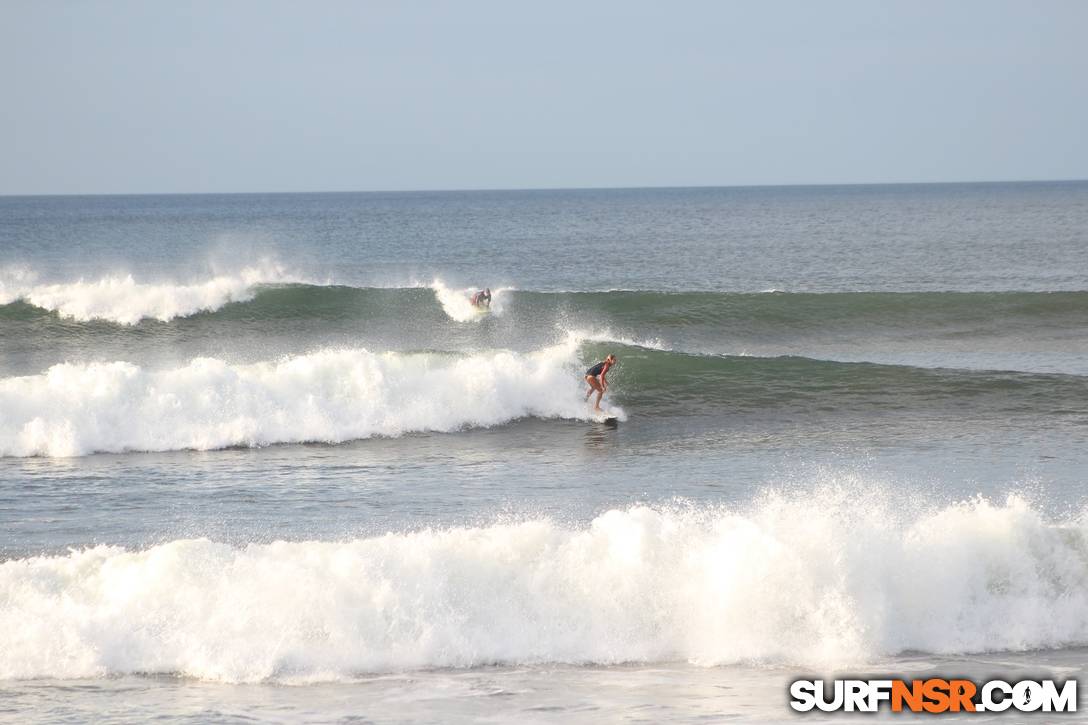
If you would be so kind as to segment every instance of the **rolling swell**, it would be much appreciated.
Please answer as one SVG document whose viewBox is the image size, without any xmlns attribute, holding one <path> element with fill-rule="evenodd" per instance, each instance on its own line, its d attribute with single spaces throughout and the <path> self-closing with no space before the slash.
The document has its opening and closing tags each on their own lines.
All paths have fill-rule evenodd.
<svg viewBox="0 0 1088 725">
<path fill-rule="evenodd" d="M 162 319 L 144 317 L 132 323 L 100 318 L 76 319 L 20 299 L 0 305 L 0 334 L 10 355 L 0 357 L 0 375 L 36 373 L 58 361 L 135 359 L 159 361 L 204 356 L 229 357 L 254 361 L 332 346 L 357 346 L 387 350 L 430 349 L 460 351 L 501 348 L 529 351 L 561 341 L 568 335 L 654 342 L 656 347 L 701 354 L 750 354 L 764 357 L 797 356 L 834 360 L 1084 374 L 1088 367 L 1088 292 L 743 294 L 700 292 L 545 292 L 497 290 L 490 314 L 483 314 L 468 303 L 469 290 L 448 288 L 436 280 L 427 287 L 383 288 L 277 283 L 246 288 L 246 297 L 189 315 Z M 148 305 L 114 302 L 129 314 Z"/>
<path fill-rule="evenodd" d="M 582 292 L 546 292 L 506 290 L 508 312 L 529 319 L 553 318 L 560 314 L 590 319 L 603 318 L 632 326 L 681 327 L 707 325 L 725 332 L 769 334 L 864 326 L 909 332 L 921 329 L 942 329 L 960 334 L 988 332 L 997 323 L 1004 329 L 1049 327 L 1082 330 L 1088 325 L 1088 291 L 1046 292 L 925 292 L 747 293 L 634 291 Z M 444 317 L 435 289 L 427 287 L 389 288 L 264 283 L 253 285 L 250 297 L 239 300 L 226 298 L 219 305 L 164 319 L 134 318 L 135 312 L 119 320 L 93 316 L 77 318 L 80 322 L 101 321 L 123 324 L 185 324 L 187 320 L 237 322 L 297 319 L 314 321 L 351 319 Z M 21 298 L 0 305 L 0 321 L 65 316 Z"/>
<path fill-rule="evenodd" d="M 1061 415 L 1086 416 L 1083 401 L 1088 400 L 1088 376 L 927 368 L 869 363 L 848 363 L 789 356 L 768 358 L 739 356 L 698 355 L 610 343 L 585 343 L 585 358 L 595 359 L 612 350 L 621 360 L 613 375 L 614 396 L 632 409 L 674 414 L 718 414 L 781 411 L 804 413 L 862 412 L 885 413 L 911 409 L 938 409 L 957 415 Z"/>
<path fill-rule="evenodd" d="M 318 441 L 331 443 L 425 431 L 447 432 L 503 425 L 519 418 L 586 419 L 590 411 L 582 399 L 584 366 L 612 351 L 621 361 L 611 376 L 611 402 L 645 423 L 669 417 L 709 417 L 719 426 L 734 416 L 894 419 L 902 412 L 928 412 L 947 420 L 1070 419 L 1074 423 L 1088 421 L 1081 401 L 1088 400 L 1088 376 L 914 368 L 906 366 L 834 362 L 798 357 L 766 358 L 685 354 L 622 343 L 571 339 L 564 343 L 525 354 L 501 349 L 474 353 L 376 353 L 361 349 L 331 349 L 259 363 L 235 364 L 219 358 L 201 358 L 164 370 L 125 362 L 61 364 L 33 376 L 0 378 L 0 456 L 69 456 L 101 451 L 204 449 Z"/>
<path fill-rule="evenodd" d="M 81 321 L 106 320 L 121 324 L 134 324 L 144 319 L 156 319 L 164 322 L 219 308 L 233 301 L 250 299 L 259 285 L 266 283 L 295 281 L 282 266 L 270 259 L 262 259 L 253 265 L 187 282 L 137 280 L 131 275 L 109 275 L 89 280 L 82 278 L 75 281 L 39 283 L 36 271 L 23 268 L 0 268 L 0 305 L 23 302 L 54 313 L 61 318 Z"/>
<path fill-rule="evenodd" d="M 17 299 L 0 306 L 0 456 L 76 455 L 98 451 L 202 449 L 316 441 L 335 443 L 362 438 L 502 425 L 523 417 L 576 419 L 587 417 L 580 393 L 583 368 L 612 351 L 620 356 L 609 397 L 641 420 L 697 416 L 723 426 L 733 415 L 796 419 L 829 416 L 867 420 L 913 412 L 930 419 L 1085 421 L 1088 376 L 1061 372 L 961 369 L 932 358 L 922 365 L 837 361 L 811 341 L 850 337 L 863 360 L 888 348 L 879 341 L 900 337 L 924 348 L 941 339 L 977 341 L 1003 335 L 999 347 L 1041 340 L 1070 340 L 1074 359 L 1088 334 L 1088 292 L 743 294 L 700 292 L 540 292 L 497 289 L 491 313 L 484 315 L 467 303 L 467 290 L 450 289 L 437 280 L 427 287 L 370 288 L 276 282 L 249 285 L 230 277 L 229 283 L 166 287 L 124 283 L 90 286 L 96 309 L 167 311 L 211 297 L 232 301 L 188 315 L 128 321 L 76 318 Z M 135 289 L 152 291 L 151 306 L 125 296 Z M 784 339 L 797 344 L 759 347 L 745 341 Z M 76 299 L 88 285 L 64 287 L 63 299 Z M 763 350 L 760 355 L 735 354 L 746 349 Z"/>
<path fill-rule="evenodd" d="M 181 539 L 138 550 L 105 545 L 0 563 L 0 678 L 95 677 L 133 673 L 167 673 L 227 682 L 341 680 L 367 673 L 431 667 L 470 667 L 490 664 L 663 662 L 685 660 L 705 666 L 750 662 L 841 668 L 908 651 L 954 654 L 1057 647 L 1088 642 L 1085 523 L 1050 520 L 1021 497 L 929 505 L 859 481 L 825 485 L 799 494 L 767 490 L 750 507 L 626 508 L 604 512 L 587 525 L 570 526 L 548 519 L 404 532 L 340 541 L 280 541 L 236 547 L 203 539 Z"/>
<path fill-rule="evenodd" d="M 0 378 L 0 456 L 73 456 L 96 452 L 199 450 L 305 442 L 335 443 L 379 436 L 395 436 L 422 431 L 447 432 L 500 425 L 523 417 L 587 419 L 591 412 L 580 396 L 578 376 L 574 375 L 576 345 L 567 344 L 527 354 L 499 350 L 475 354 L 427 353 L 375 353 L 362 349 L 327 350 L 260 363 L 234 364 L 218 358 L 198 358 L 173 368 L 151 368 L 124 361 L 58 364 L 38 375 Z"/>
</svg>

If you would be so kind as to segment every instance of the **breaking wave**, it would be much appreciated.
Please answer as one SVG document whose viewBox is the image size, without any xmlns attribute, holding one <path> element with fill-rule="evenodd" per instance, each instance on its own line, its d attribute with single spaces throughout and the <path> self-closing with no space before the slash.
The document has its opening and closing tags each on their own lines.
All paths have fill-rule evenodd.
<svg viewBox="0 0 1088 725">
<path fill-rule="evenodd" d="M 57 364 L 39 374 L 0 379 L 0 456 L 69 456 L 97 452 L 154 451 L 313 442 L 336 443 L 363 438 L 495 426 L 525 417 L 587 419 L 589 412 L 581 396 L 583 367 L 614 352 L 620 360 L 610 376 L 609 402 L 622 420 L 625 407 L 646 416 L 817 416 L 837 412 L 885 416 L 906 409 L 999 422 L 1036 416 L 1083 421 L 1086 413 L 1074 402 L 1088 398 L 1088 376 L 1008 371 L 948 369 L 831 361 L 792 356 L 768 357 L 687 354 L 661 348 L 660 342 L 630 340 L 604 330 L 567 333 L 562 342 L 527 353 L 501 349 L 470 352 L 375 352 L 359 348 L 327 349 L 265 362 L 235 364 L 217 357 L 199 357 L 180 367 L 160 369 L 123 361 Z"/>
<path fill-rule="evenodd" d="M 429 285 L 447 317 L 458 322 L 477 322 L 488 314 L 501 315 L 504 308 L 504 299 L 511 288 L 497 288 L 492 291 L 492 298 L 489 306 L 485 309 L 474 306 L 471 301 L 473 294 L 479 289 L 475 288 L 454 289 L 448 288 L 441 280 L 436 280 Z"/>
<path fill-rule="evenodd" d="M 579 346 L 572 342 L 525 354 L 499 350 L 474 354 L 436 353 L 375 353 L 362 349 L 326 350 L 270 362 L 236 365 L 214 358 L 196 358 L 183 367 L 155 371 L 126 362 L 59 364 L 38 375 L 0 379 L 0 456 L 70 456 L 98 452 L 210 449 L 298 442 L 338 442 L 375 436 L 395 436 L 414 431 L 448 431 L 501 424 L 522 417 L 587 419 L 590 411 L 580 396 L 581 377 L 574 373 Z"/>
<path fill-rule="evenodd" d="M 78 321 L 105 320 L 131 326 L 146 318 L 164 321 L 218 309 L 231 302 L 253 300 L 256 285 L 294 281 L 282 266 L 268 260 L 236 272 L 215 275 L 207 279 L 186 283 L 136 281 L 132 275 L 106 276 L 90 281 L 82 279 L 74 282 L 42 284 L 36 282 L 37 275 L 29 270 L 7 270 L 0 277 L 0 307 L 22 302 L 56 313 L 59 317 Z"/>
<path fill-rule="evenodd" d="M 226 682 L 339 680 L 370 672 L 496 664 L 658 662 L 684 660 L 703 665 L 743 662 L 846 667 L 908 650 L 947 654 L 1055 647 L 1088 643 L 1088 555 L 1084 521 L 1051 522 L 1021 497 L 995 502 L 979 499 L 937 507 L 898 504 L 880 487 L 848 482 L 804 492 L 767 492 L 747 509 L 635 507 L 603 513 L 586 526 L 569 527 L 548 519 L 402 533 L 338 542 L 280 542 L 234 547 L 204 539 L 178 540 L 141 550 L 102 546 L 0 563 L 0 678 L 93 677 L 123 673 L 171 673 Z"/>
<path fill-rule="evenodd" d="M 620 290 L 604 292 L 544 292 L 494 287 L 491 312 L 501 314 L 513 308 L 527 320 L 551 320 L 566 314 L 589 320 L 603 320 L 634 329 L 704 328 L 720 334 L 772 339 L 782 335 L 840 333 L 911 335 L 942 333 L 971 336 L 1045 330 L 1081 335 L 1088 324 L 1088 292 L 887 292 L 781 293 L 675 292 Z M 19 300 L 75 320 L 105 319 L 130 325 L 142 319 L 169 320 L 196 314 L 217 312 L 230 318 L 261 319 L 266 317 L 316 319 L 350 316 L 366 319 L 383 314 L 413 319 L 423 313 L 421 306 L 434 304 L 418 294 L 421 288 L 429 288 L 445 315 L 456 322 L 472 322 L 482 315 L 469 301 L 476 288 L 451 288 L 440 280 L 404 287 L 361 287 L 311 284 L 269 261 L 237 272 L 187 284 L 150 284 L 125 276 L 60 284 L 34 284 L 35 274 L 25 269 L 0 272 L 0 320 L 12 313 L 4 308 Z M 223 309 L 231 302 L 241 302 L 244 309 Z"/>
</svg>

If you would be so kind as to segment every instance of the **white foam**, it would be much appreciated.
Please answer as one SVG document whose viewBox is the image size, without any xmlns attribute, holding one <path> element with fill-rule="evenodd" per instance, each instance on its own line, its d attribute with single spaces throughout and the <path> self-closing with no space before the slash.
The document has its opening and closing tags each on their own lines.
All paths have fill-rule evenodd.
<svg viewBox="0 0 1088 725">
<path fill-rule="evenodd" d="M 309 441 L 339 442 L 379 435 L 394 436 L 413 431 L 451 431 L 466 427 L 495 425 L 526 416 L 588 419 L 589 412 L 581 397 L 576 344 L 565 344 L 528 354 L 494 351 L 465 356 L 430 354 L 373 353 L 363 349 L 322 351 L 271 362 L 235 366 L 215 358 L 201 358 L 175 369 L 149 370 L 127 362 L 60 364 L 39 375 L 0 379 L 0 456 L 70 456 L 99 451 L 202 449 Z"/>
<path fill-rule="evenodd" d="M 138 281 L 131 275 L 105 276 L 95 280 L 80 279 L 73 282 L 42 284 L 36 282 L 37 275 L 28 269 L 9 269 L 0 275 L 0 305 L 20 300 L 57 313 L 62 317 L 83 321 L 98 319 L 133 325 L 146 317 L 163 321 L 217 309 L 228 303 L 253 299 L 253 286 L 264 283 L 302 281 L 289 275 L 281 265 L 266 259 L 256 264 L 234 272 L 217 274 L 206 279 L 183 283 Z"/>
<path fill-rule="evenodd" d="M 673 351 L 659 338 L 633 338 L 614 333 L 610 329 L 580 330 L 565 330 L 568 342 L 576 344 L 587 341 L 595 342 L 616 343 L 631 347 L 638 347 L 660 351 Z"/>
<path fill-rule="evenodd" d="M 504 294 L 514 288 L 505 287 L 492 289 L 492 299 L 489 307 L 485 309 L 474 306 L 471 301 L 472 296 L 480 288 L 451 289 L 440 280 L 436 279 L 427 286 L 434 291 L 435 296 L 449 318 L 458 322 L 477 322 L 489 313 L 493 315 L 502 315 L 505 303 Z"/>
<path fill-rule="evenodd" d="M 1084 560 L 1085 524 L 1050 524 L 1019 497 L 1000 504 L 979 500 L 911 514 L 845 488 L 792 497 L 771 494 L 748 510 L 635 508 L 608 511 L 584 527 L 568 528 L 549 520 L 396 534 L 352 541 L 255 544 L 237 548 L 201 539 L 174 541 L 137 552 L 109 546 L 0 563 L 0 678 L 86 677 L 135 672 L 166 672 L 222 681 L 347 679 L 363 672 L 490 664 L 655 662 L 685 660 L 708 666 L 743 661 L 846 667 L 905 650 L 948 653 L 1030 649 L 1088 642 L 1088 569 Z"/>
</svg>

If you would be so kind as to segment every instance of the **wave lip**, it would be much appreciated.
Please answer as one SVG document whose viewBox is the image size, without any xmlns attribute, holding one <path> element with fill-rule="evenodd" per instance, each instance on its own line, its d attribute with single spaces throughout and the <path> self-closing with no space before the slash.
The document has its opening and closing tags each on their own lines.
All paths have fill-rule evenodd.
<svg viewBox="0 0 1088 725">
<path fill-rule="evenodd" d="M 980 499 L 927 510 L 893 505 L 882 491 L 850 483 L 801 494 L 768 493 L 748 510 L 632 508 L 608 511 L 583 528 L 567 528 L 545 518 L 483 527 L 419 531 L 341 542 L 280 542 L 236 548 L 202 539 L 173 541 L 138 552 L 108 546 L 0 563 L 0 678 L 91 677 L 122 673 L 172 673 L 227 682 L 339 680 L 365 673 L 428 667 L 467 667 L 492 664 L 660 662 L 682 660 L 709 666 L 742 661 L 845 668 L 909 650 L 947 654 L 1056 647 L 1088 642 L 1088 575 L 1083 524 L 1052 524 L 1016 495 L 1001 504 Z"/>
<path fill-rule="evenodd" d="M 1018 351 L 1053 350 L 1084 355 L 1083 339 L 1088 331 L 1088 292 L 777 293 L 659 292 L 539 292 L 506 287 L 494 288 L 490 310 L 475 308 L 469 300 L 476 288 L 453 289 L 438 279 L 405 287 L 359 287 L 309 282 L 292 275 L 274 263 L 264 262 L 244 270 L 186 284 L 150 284 L 125 276 L 50 285 L 36 284 L 30 270 L 0 269 L 0 321 L 25 319 L 26 312 L 12 304 L 20 300 L 76 322 L 100 319 L 128 325 L 147 319 L 166 321 L 197 317 L 189 324 L 237 324 L 268 318 L 304 321 L 316 325 L 348 319 L 364 326 L 380 320 L 407 323 L 414 321 L 471 323 L 502 316 L 506 327 L 532 328 L 595 324 L 626 331 L 628 337 L 646 336 L 672 341 L 693 352 L 728 352 L 727 344 L 803 355 L 808 348 L 923 349 L 931 347 L 957 352 L 1006 346 Z M 65 328 L 68 334 L 86 334 L 74 324 Z"/>
<path fill-rule="evenodd" d="M 61 317 L 78 321 L 105 320 L 132 326 L 143 319 L 156 319 L 164 322 L 200 312 L 216 310 L 231 302 L 253 300 L 255 285 L 293 281 L 281 265 L 266 260 L 231 274 L 220 274 L 205 280 L 186 284 L 137 282 L 132 275 L 102 277 L 94 281 L 80 280 L 68 283 L 38 284 L 33 283 L 34 275 L 26 271 L 6 275 L 6 279 L 0 279 L 0 305 L 21 300 L 40 308 L 55 312 Z"/>
<path fill-rule="evenodd" d="M 505 307 L 505 293 L 511 292 L 511 288 L 496 288 L 492 290 L 492 298 L 489 307 L 485 309 L 474 306 L 471 301 L 472 296 L 479 288 L 450 289 L 440 280 L 435 279 L 428 287 L 433 290 L 435 297 L 448 317 L 457 322 L 476 322 L 480 320 L 487 314 L 502 315 Z"/>
<path fill-rule="evenodd" d="M 587 419 L 590 411 L 579 396 L 579 376 L 573 373 L 578 346 L 569 343 L 528 354 L 501 351 L 464 355 L 432 353 L 374 353 L 363 349 L 329 350 L 263 363 L 234 366 L 216 358 L 199 358 L 180 368 L 156 371 L 125 362 L 56 365 L 40 375 L 0 379 L 0 456 L 74 456 L 93 452 L 154 451 L 217 448 L 303 442 L 338 442 L 375 436 L 395 436 L 414 431 L 453 431 L 461 428 L 491 426 L 526 416 Z"/>
</svg>

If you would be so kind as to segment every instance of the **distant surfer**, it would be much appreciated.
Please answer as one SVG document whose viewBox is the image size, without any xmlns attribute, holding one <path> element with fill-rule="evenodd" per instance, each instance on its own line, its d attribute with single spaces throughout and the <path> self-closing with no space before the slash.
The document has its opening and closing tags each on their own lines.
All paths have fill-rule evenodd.
<svg viewBox="0 0 1088 725">
<path fill-rule="evenodd" d="M 613 354 L 609 354 L 604 361 L 598 363 L 589 369 L 585 375 L 585 380 L 590 386 L 585 397 L 587 401 L 594 391 L 598 392 L 595 404 L 595 410 L 599 412 L 603 412 L 600 406 L 601 400 L 608 387 L 606 376 L 611 367 L 616 364 L 616 359 Z"/>
<path fill-rule="evenodd" d="M 489 288 L 485 288 L 485 290 L 479 291 L 472 295 L 471 302 L 475 307 L 482 308 L 489 308 L 491 303 L 492 296 Z"/>
</svg>

